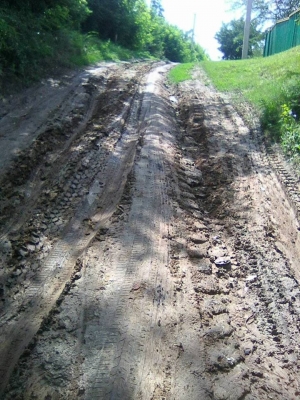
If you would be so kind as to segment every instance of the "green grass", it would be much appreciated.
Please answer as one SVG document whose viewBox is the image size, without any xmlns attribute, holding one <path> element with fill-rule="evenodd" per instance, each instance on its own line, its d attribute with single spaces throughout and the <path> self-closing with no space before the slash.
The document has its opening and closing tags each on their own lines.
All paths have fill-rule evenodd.
<svg viewBox="0 0 300 400">
<path fill-rule="evenodd" d="M 286 153 L 292 157 L 299 157 L 300 151 L 300 45 L 287 51 L 265 58 L 259 58 L 247 60 L 212 62 L 213 61 L 206 61 L 201 64 L 217 89 L 224 92 L 229 92 L 239 96 L 241 95 L 255 107 L 260 117 L 262 126 L 265 132 L 277 141 L 281 142 Z M 289 115 L 290 111 L 295 116 Z"/>
<path fill-rule="evenodd" d="M 289 97 L 290 92 L 295 86 L 300 76 L 300 46 L 287 51 L 267 58 L 259 58 L 247 60 L 213 62 L 209 61 L 203 62 L 202 65 L 212 80 L 215 86 L 221 91 L 240 92 L 253 104 L 260 108 L 262 102 L 270 103 L 272 102 L 285 101 L 287 96 Z"/>
<path fill-rule="evenodd" d="M 292 158 L 299 160 L 300 156 L 300 46 L 270 57 L 244 60 L 215 62 L 211 61 L 205 61 L 200 64 L 206 72 L 214 85 L 218 90 L 230 93 L 233 99 L 244 99 L 252 105 L 258 114 L 265 133 L 274 140 L 281 143 L 286 153 Z M 176 83 L 191 78 L 191 72 L 194 64 L 182 64 L 175 67 L 170 73 L 170 80 Z"/>
<path fill-rule="evenodd" d="M 171 70 L 169 74 L 169 80 L 173 83 L 178 83 L 187 80 L 191 79 L 192 77 L 191 73 L 195 65 L 195 63 L 188 63 L 184 64 L 180 64 L 171 69 Z"/>
</svg>

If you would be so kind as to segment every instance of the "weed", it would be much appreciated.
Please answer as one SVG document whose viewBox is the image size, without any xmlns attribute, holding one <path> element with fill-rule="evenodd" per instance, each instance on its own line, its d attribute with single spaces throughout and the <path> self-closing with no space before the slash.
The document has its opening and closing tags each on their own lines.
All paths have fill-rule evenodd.
<svg viewBox="0 0 300 400">
<path fill-rule="evenodd" d="M 293 111 L 287 104 L 283 104 L 281 113 L 280 118 L 280 124 L 282 144 L 284 149 L 286 153 L 292 156 L 298 153 L 300 154 L 300 126 L 297 122 L 297 115 Z"/>
</svg>

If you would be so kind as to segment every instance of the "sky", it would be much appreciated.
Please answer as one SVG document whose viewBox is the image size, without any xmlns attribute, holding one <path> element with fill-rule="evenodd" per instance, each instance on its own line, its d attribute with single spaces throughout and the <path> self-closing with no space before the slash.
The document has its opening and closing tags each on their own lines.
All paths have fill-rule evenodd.
<svg viewBox="0 0 300 400">
<path fill-rule="evenodd" d="M 228 22 L 235 18 L 239 17 L 241 13 L 237 14 L 229 11 L 230 8 L 227 0 L 162 0 L 161 3 L 165 11 L 164 14 L 166 20 L 170 23 L 177 26 L 184 31 L 188 31 L 193 28 L 194 14 L 196 14 L 195 37 L 195 41 L 203 47 L 209 55 L 212 60 L 218 60 L 222 58 L 222 53 L 217 50 L 219 43 L 214 38 L 215 34 L 219 31 L 222 25 L 222 22 Z"/>
</svg>

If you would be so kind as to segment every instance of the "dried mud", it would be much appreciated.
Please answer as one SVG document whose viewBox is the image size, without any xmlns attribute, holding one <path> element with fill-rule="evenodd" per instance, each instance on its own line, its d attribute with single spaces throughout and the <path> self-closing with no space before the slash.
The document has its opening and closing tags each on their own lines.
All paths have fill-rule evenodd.
<svg viewBox="0 0 300 400">
<path fill-rule="evenodd" d="M 239 116 L 228 98 L 214 90 L 201 70 L 195 70 L 194 80 L 182 83 L 176 88 L 168 85 L 166 75 L 170 66 L 163 63 L 125 63 L 104 65 L 55 81 L 51 80 L 11 101 L 1 112 L 0 128 L 1 132 L 0 259 L 1 334 L 0 345 L 1 399 L 75 399 L 206 400 L 297 399 L 300 395 L 300 299 L 299 278 L 300 243 L 299 214 L 300 210 L 299 179 L 279 154 L 266 143 L 255 119 L 246 107 Z"/>
</svg>

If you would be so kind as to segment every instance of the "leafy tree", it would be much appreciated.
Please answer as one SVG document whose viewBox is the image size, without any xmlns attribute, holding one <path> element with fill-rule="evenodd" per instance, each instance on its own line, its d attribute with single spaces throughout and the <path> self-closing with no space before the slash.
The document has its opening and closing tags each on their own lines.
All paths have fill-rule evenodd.
<svg viewBox="0 0 300 400">
<path fill-rule="evenodd" d="M 153 14 L 160 17 L 164 17 L 163 12 L 164 14 L 164 10 L 161 3 L 161 0 L 151 0 L 151 10 Z"/>
<path fill-rule="evenodd" d="M 295 11 L 300 8 L 300 5 L 299 0 L 274 0 L 273 11 L 272 8 L 269 4 L 269 6 L 273 20 L 277 20 L 288 17 L 289 15 Z"/>
<path fill-rule="evenodd" d="M 94 31 L 98 33 L 101 38 L 111 40 L 116 42 L 127 48 L 139 50 L 147 50 L 153 55 L 159 58 L 167 58 L 173 61 L 181 62 L 190 61 L 203 58 L 205 54 L 201 47 L 193 45 L 190 40 L 186 38 L 182 31 L 178 28 L 167 23 L 163 16 L 163 10 L 160 0 L 152 0 L 150 9 L 146 4 L 145 0 L 89 0 L 88 4 L 93 13 L 88 17 L 83 26 L 84 32 Z"/>
<path fill-rule="evenodd" d="M 89 37 L 98 35 L 100 39 L 113 41 L 130 50 L 147 51 L 159 58 L 168 58 L 173 61 L 184 62 L 204 59 L 206 55 L 201 47 L 192 43 L 179 29 L 168 24 L 164 18 L 161 0 L 152 0 L 152 7 L 148 7 L 145 0 L 1 0 L 0 9 L 0 78 L 4 83 L 4 76 L 12 75 L 28 79 L 37 75 L 36 71 L 50 66 L 55 66 L 59 63 L 67 64 L 71 59 L 78 59 L 84 52 L 84 37 L 81 33 L 90 33 Z"/>
<path fill-rule="evenodd" d="M 215 38 L 219 42 L 220 46 L 218 49 L 223 53 L 223 59 L 228 60 L 232 60 L 241 59 L 242 55 L 243 40 L 244 30 L 244 18 L 239 18 L 241 19 L 233 20 L 227 24 L 223 23 L 220 31 L 216 33 Z M 253 21 L 250 28 L 249 47 L 249 57 L 253 56 L 255 52 L 260 48 L 261 41 L 263 40 L 263 35 L 257 28 L 257 24 Z"/>
<path fill-rule="evenodd" d="M 35 14 L 40 15 L 44 14 L 45 12 L 49 14 L 49 10 L 52 10 L 51 15 L 48 15 L 48 19 L 52 17 L 57 18 L 61 13 L 65 14 L 66 12 L 68 15 L 68 23 L 72 22 L 76 24 L 83 21 L 85 19 L 89 12 L 87 5 L 87 0 L 5 0 L 3 1 L 7 8 L 11 8 L 20 11 L 24 13 L 31 13 Z M 64 16 L 65 22 L 66 20 Z"/>
<path fill-rule="evenodd" d="M 252 8 L 253 14 L 254 19 L 260 23 L 263 23 L 269 20 L 274 21 L 282 19 L 288 17 L 292 13 L 297 10 L 300 6 L 299 0 L 254 0 Z M 227 0 L 232 9 L 241 9 L 246 10 L 247 0 Z"/>
<path fill-rule="evenodd" d="M 73 51 L 74 41 L 74 32 L 78 32 L 80 24 L 89 13 L 86 0 L 2 0 L 0 7 L 0 75 L 8 74 L 29 79 L 36 75 L 36 68 L 42 69 L 45 66 L 50 66 L 49 61 L 61 57 L 61 61 L 68 51 Z"/>
<path fill-rule="evenodd" d="M 89 7 L 92 11 L 92 13 L 83 24 L 83 30 L 86 32 L 93 31 L 98 32 L 100 37 L 104 39 L 108 39 L 117 42 L 126 47 L 134 49 L 138 49 L 142 47 L 142 43 L 146 40 L 147 33 L 150 29 L 150 13 L 144 0 L 88 0 Z"/>
</svg>

